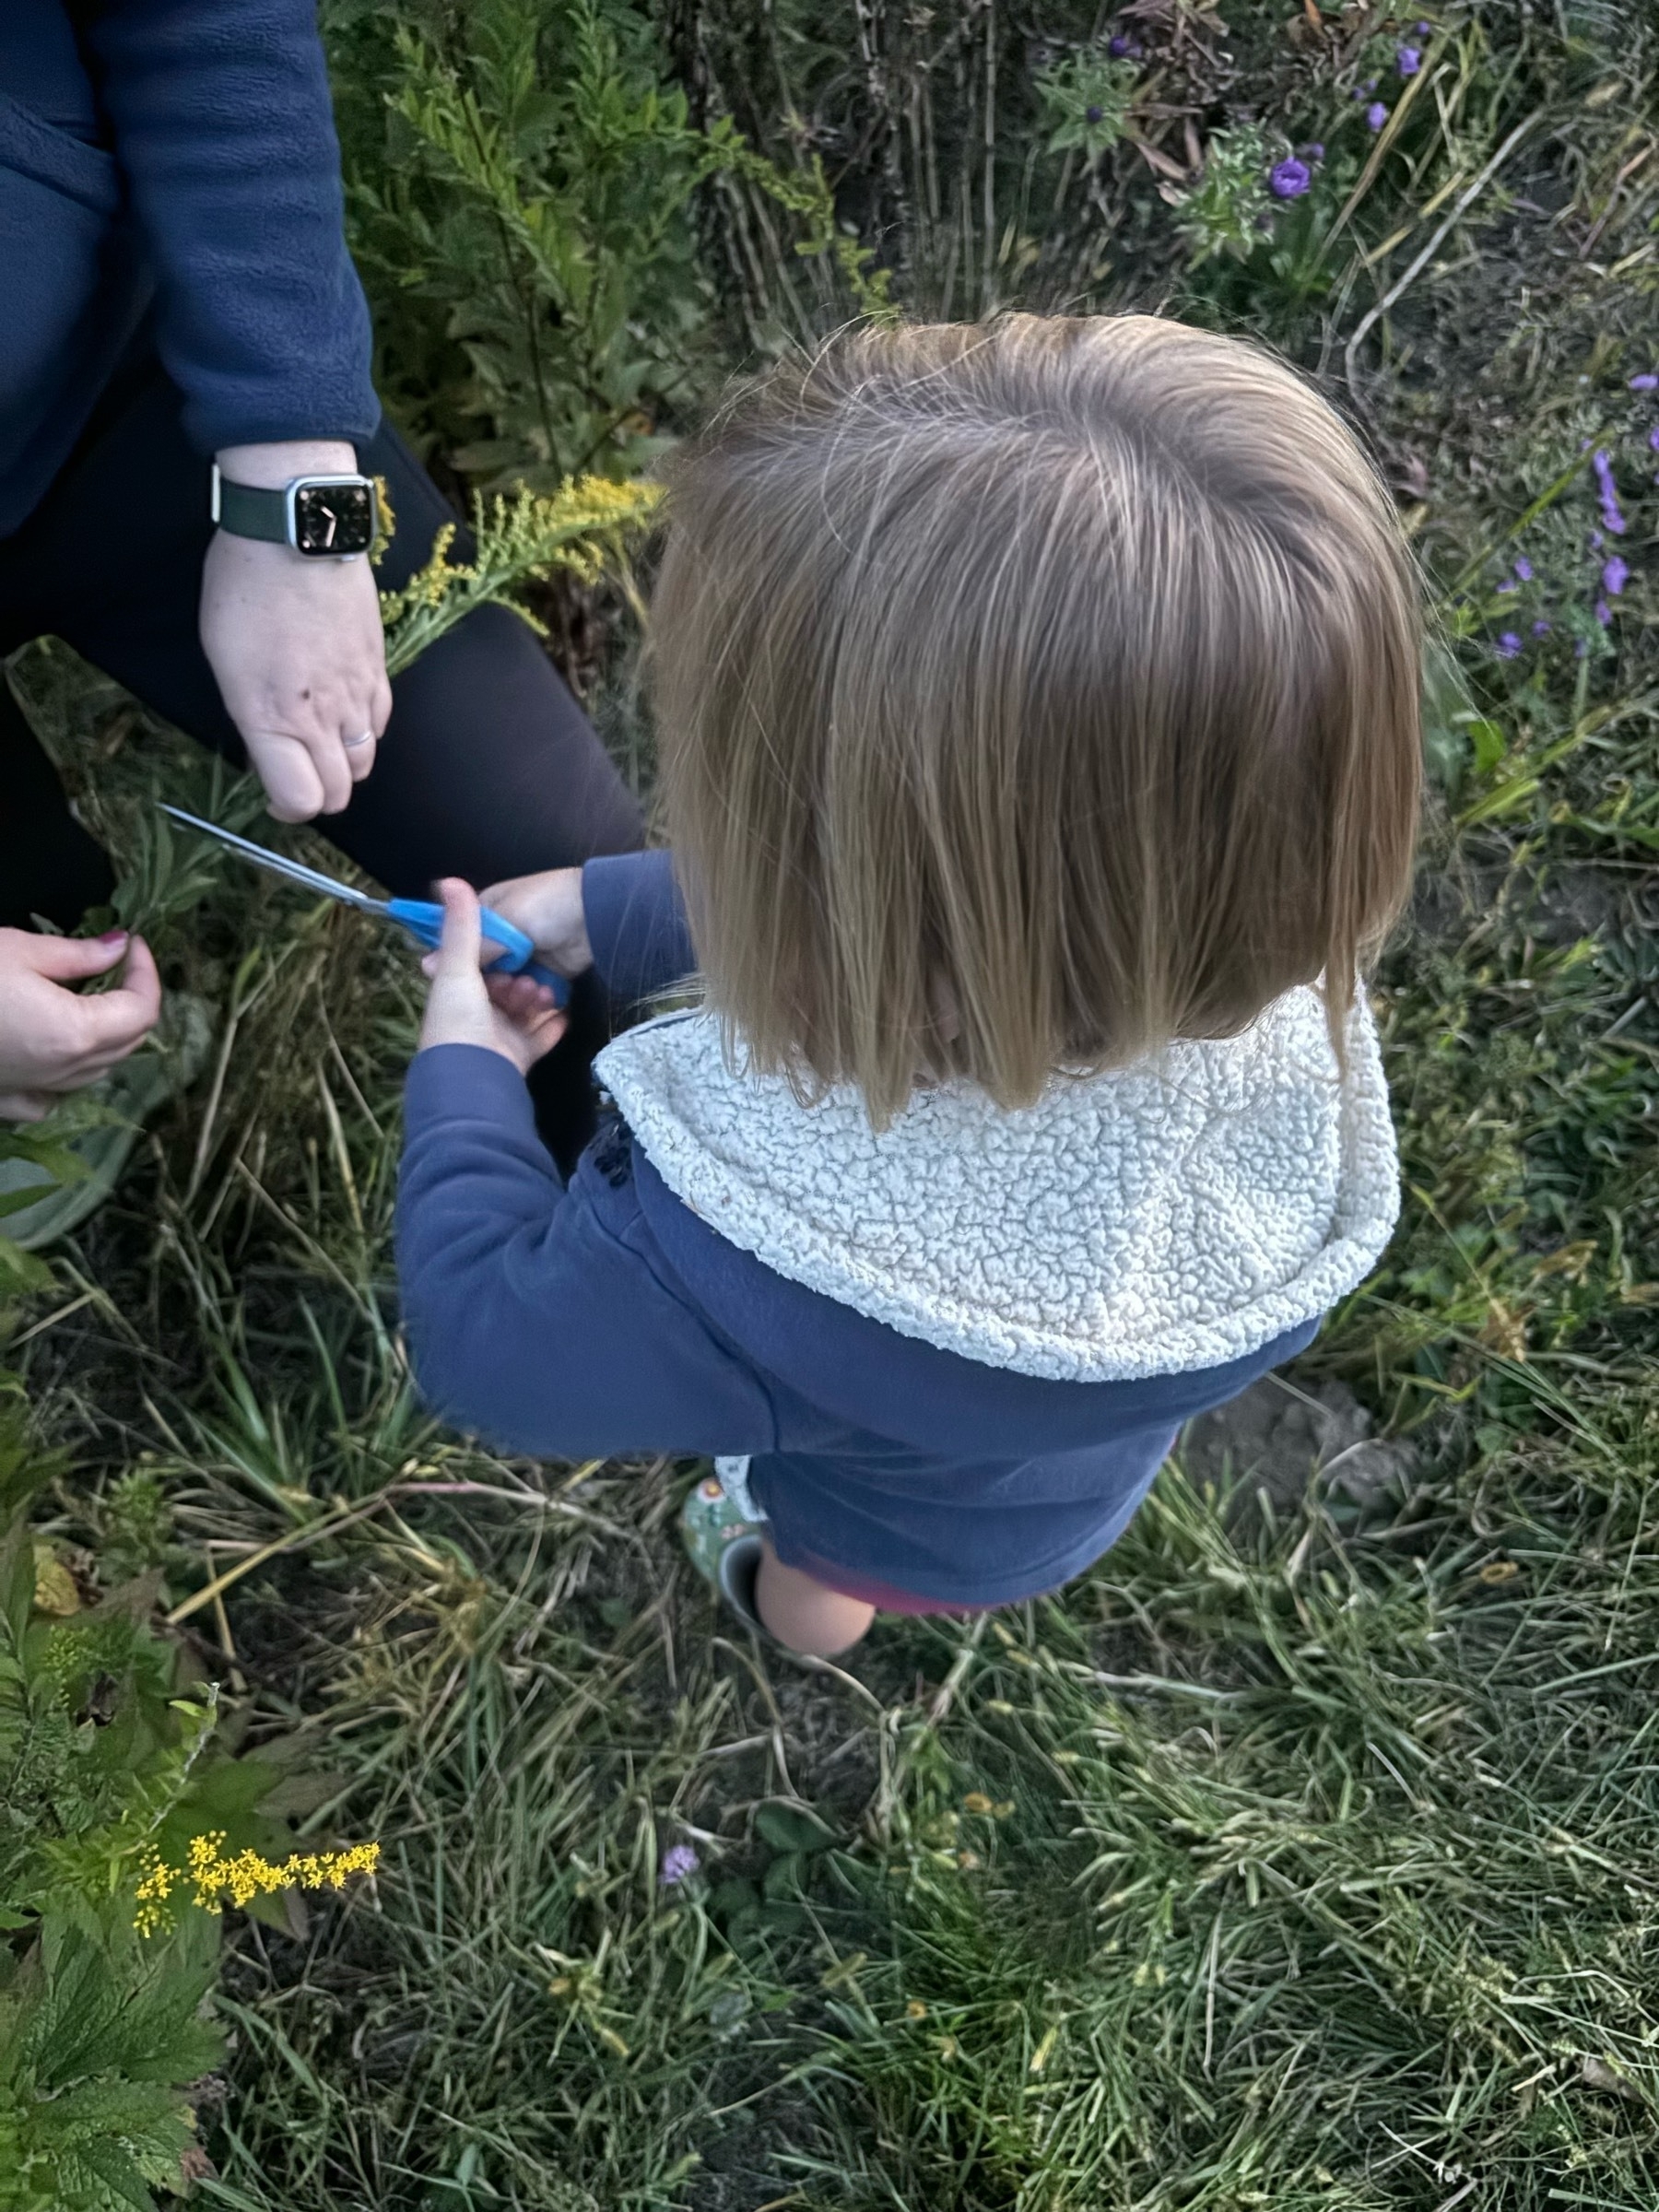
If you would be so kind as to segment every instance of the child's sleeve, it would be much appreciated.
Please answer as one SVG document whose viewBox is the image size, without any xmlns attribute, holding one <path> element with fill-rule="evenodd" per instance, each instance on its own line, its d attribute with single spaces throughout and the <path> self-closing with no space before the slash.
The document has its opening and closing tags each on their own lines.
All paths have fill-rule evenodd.
<svg viewBox="0 0 1659 2212">
<path fill-rule="evenodd" d="M 775 1449 L 777 1430 L 771 1396 L 759 1374 L 697 1307 L 657 1255 L 630 1184 L 614 1188 L 589 1158 L 567 1188 L 536 1134 L 527 1089 L 513 1065 L 497 1053 L 453 1043 L 420 1052 L 409 1074 L 395 1234 L 401 1297 L 414 1371 L 424 1399 L 446 1419 L 510 1451 L 567 1458 L 673 1452 L 746 1453 Z"/>
<path fill-rule="evenodd" d="M 698 963 L 673 868 L 672 853 L 660 850 L 593 858 L 583 865 L 582 889 L 584 919 L 595 967 L 612 999 L 619 1003 L 637 1002 L 696 972 Z"/>
</svg>

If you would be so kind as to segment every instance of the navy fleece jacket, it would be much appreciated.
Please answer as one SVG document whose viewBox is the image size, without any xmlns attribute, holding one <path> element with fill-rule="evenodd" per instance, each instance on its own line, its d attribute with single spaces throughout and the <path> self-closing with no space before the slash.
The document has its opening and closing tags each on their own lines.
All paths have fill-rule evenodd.
<svg viewBox="0 0 1659 2212">
<path fill-rule="evenodd" d="M 0 324 L 0 535 L 18 528 L 64 463 L 117 361 L 147 313 L 163 365 L 184 395 L 186 432 L 204 456 L 228 445 L 302 438 L 365 441 L 378 426 L 366 306 L 344 241 L 339 157 L 313 0 L 4 0 L 0 7 L 0 280 L 7 305 Z"/>
<path fill-rule="evenodd" d="M 673 1194 L 623 1124 L 601 1130 L 567 1188 L 536 1135 L 526 1088 L 508 1061 L 482 1048 L 447 1044 L 420 1053 L 409 1075 L 396 1241 L 403 1301 L 417 1378 L 439 1412 L 512 1450 L 564 1458 L 653 1453 L 752 1454 L 749 1481 L 785 1562 L 885 1584 L 945 1606 L 1000 1604 L 1056 1586 L 1092 1562 L 1123 1531 L 1185 1419 L 1226 1400 L 1312 1340 L 1312 1323 L 1225 1367 L 1125 1382 L 1058 1382 L 996 1369 L 918 1341 L 785 1278 L 720 1236 Z M 617 997 L 641 996 L 686 974 L 695 963 L 665 853 L 593 860 L 582 873 L 587 929 L 600 973 Z"/>
</svg>

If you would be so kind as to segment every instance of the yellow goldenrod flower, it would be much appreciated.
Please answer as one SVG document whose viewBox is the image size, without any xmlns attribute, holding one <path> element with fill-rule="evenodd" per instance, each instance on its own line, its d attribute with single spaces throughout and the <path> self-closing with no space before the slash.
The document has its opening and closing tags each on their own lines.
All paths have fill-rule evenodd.
<svg viewBox="0 0 1659 2212">
<path fill-rule="evenodd" d="M 152 1852 L 135 1892 L 135 1927 L 146 1936 L 172 1920 L 168 1901 L 175 1887 L 186 1881 L 194 1885 L 194 1902 L 204 1911 L 218 1916 L 226 1900 L 241 1910 L 256 1895 L 289 1888 L 342 1889 L 350 1875 L 376 1871 L 381 1849 L 377 1843 L 360 1844 L 341 1852 L 293 1854 L 278 1865 L 250 1850 L 229 1858 L 224 1855 L 225 1833 L 218 1831 L 194 1838 L 189 1845 L 186 1869 L 175 1868 Z"/>
<path fill-rule="evenodd" d="M 511 499 L 501 496 L 475 503 L 476 556 L 469 563 L 450 560 L 455 525 L 447 523 L 436 534 L 427 562 L 400 591 L 381 594 L 389 674 L 397 674 L 478 606 L 505 604 L 538 631 L 543 626 L 512 596 L 524 582 L 561 568 L 590 582 L 619 554 L 625 535 L 646 522 L 662 500 L 662 487 L 641 481 L 623 482 L 590 476 L 568 482 L 550 496 L 522 489 Z"/>
</svg>

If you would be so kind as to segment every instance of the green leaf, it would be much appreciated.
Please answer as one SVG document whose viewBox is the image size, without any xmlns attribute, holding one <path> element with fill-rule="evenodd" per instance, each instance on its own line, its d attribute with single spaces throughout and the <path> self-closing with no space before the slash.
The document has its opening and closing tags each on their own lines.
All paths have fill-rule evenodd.
<svg viewBox="0 0 1659 2212">
<path fill-rule="evenodd" d="M 775 1859 L 767 1866 L 762 1882 L 763 1895 L 768 1901 L 791 1900 L 798 1897 L 807 1864 L 805 1853 L 788 1851 Z"/>
<path fill-rule="evenodd" d="M 7 1238 L 0 1235 L 0 1292 L 28 1293 L 48 1288 L 53 1279 L 49 1265 Z M 31 1198 L 42 1194 L 38 1191 L 31 1194 Z"/>
<path fill-rule="evenodd" d="M 74 2157 L 98 2178 L 107 2190 L 140 2212 L 155 2212 L 155 2199 L 139 2169 L 124 2150 L 114 2141 L 77 2143 Z"/>
<path fill-rule="evenodd" d="M 1514 813 L 1538 790 L 1541 779 L 1537 774 L 1524 772 L 1500 783 L 1484 797 L 1463 811 L 1457 818 L 1457 828 L 1465 829 Z"/>
<path fill-rule="evenodd" d="M 10 1561 L 13 1534 L 6 1525 L 58 1473 L 60 1465 L 56 1455 L 22 1449 L 13 1456 L 0 1440 L 0 1610 L 6 1609 L 6 1564 Z M 20 1558 L 25 1552 L 32 1562 L 32 1543 L 20 1526 L 15 1530 Z"/>
<path fill-rule="evenodd" d="M 758 1911 L 760 1894 L 755 1883 L 744 1877 L 728 1877 L 714 1886 L 708 1898 L 708 1910 L 716 1920 L 724 1922 Z"/>
<path fill-rule="evenodd" d="M 835 1834 L 805 1807 L 771 1802 L 759 1807 L 755 1816 L 755 1829 L 768 1844 L 780 1853 L 811 1853 L 830 1848 L 836 1841 Z"/>
<path fill-rule="evenodd" d="M 14 1648 L 22 1643 L 32 1609 L 35 1583 L 35 1565 L 32 1541 L 26 1527 L 18 1524 L 0 1540 L 0 1627 Z"/>
<path fill-rule="evenodd" d="M 762 1908 L 759 1924 L 762 1928 L 780 1934 L 796 1934 L 804 1932 L 811 1925 L 811 1916 L 802 1904 L 790 1900 L 777 1900 L 768 1901 Z"/>
<path fill-rule="evenodd" d="M 1484 776 L 1496 767 L 1508 749 L 1507 735 L 1499 724 L 1484 717 L 1461 715 L 1455 718 L 1464 724 L 1474 748 L 1474 767 L 1477 774 Z"/>
</svg>

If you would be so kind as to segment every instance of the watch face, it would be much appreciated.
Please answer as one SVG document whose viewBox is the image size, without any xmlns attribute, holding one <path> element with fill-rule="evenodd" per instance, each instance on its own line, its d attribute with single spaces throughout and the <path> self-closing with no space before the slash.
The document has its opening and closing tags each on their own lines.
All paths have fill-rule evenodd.
<svg viewBox="0 0 1659 2212">
<path fill-rule="evenodd" d="M 300 553 L 316 556 L 338 556 L 368 552 L 374 539 L 374 519 L 371 490 L 367 485 L 357 483 L 301 485 L 294 493 L 295 542 Z"/>
</svg>

